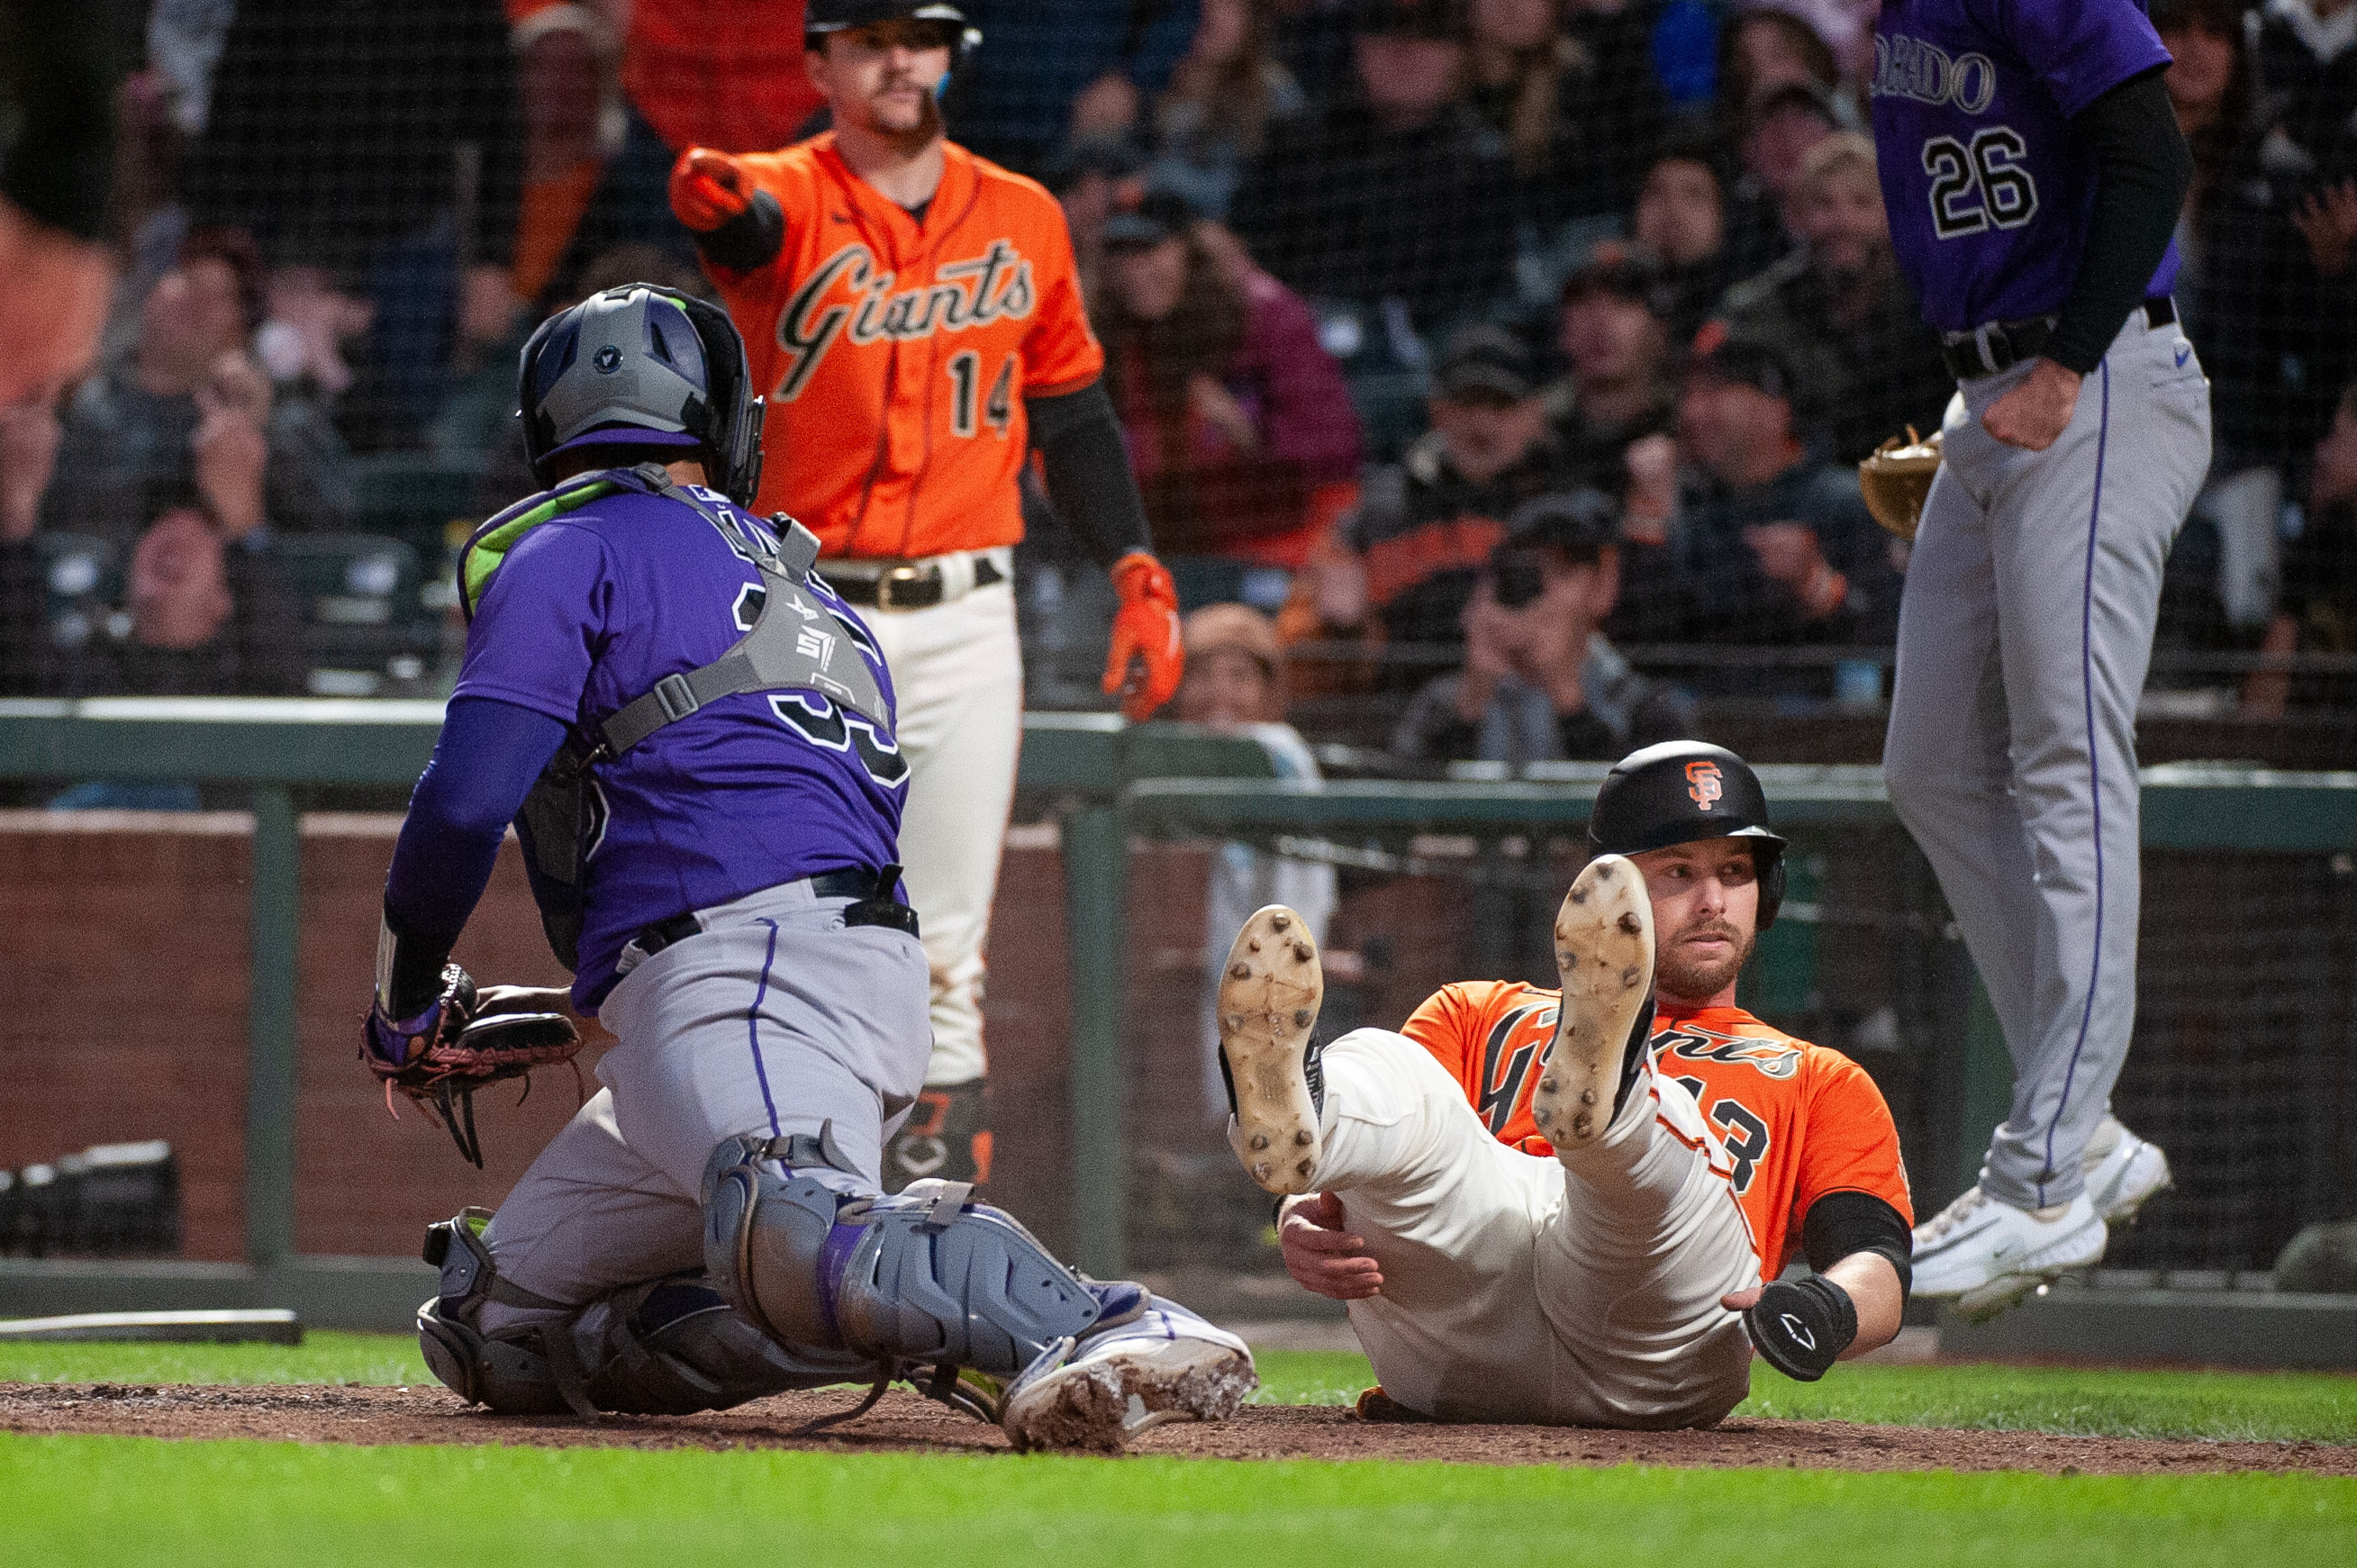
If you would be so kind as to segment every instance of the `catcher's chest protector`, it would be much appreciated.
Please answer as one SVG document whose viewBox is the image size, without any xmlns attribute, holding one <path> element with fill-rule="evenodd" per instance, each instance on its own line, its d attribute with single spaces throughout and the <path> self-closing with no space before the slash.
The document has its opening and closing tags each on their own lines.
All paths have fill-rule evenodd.
<svg viewBox="0 0 2357 1568">
<path fill-rule="evenodd" d="M 798 522 L 783 518 L 779 546 L 728 515 L 714 512 L 652 463 L 583 476 L 511 508 L 482 525 L 462 553 L 459 572 L 462 606 L 469 618 L 504 557 L 532 528 L 623 489 L 661 494 L 692 508 L 721 532 L 737 553 L 753 561 L 762 581 L 763 598 L 753 626 L 720 659 L 693 671 L 671 674 L 596 725 L 590 739 L 576 733 L 558 752 L 527 796 L 516 822 L 534 874 L 530 880 L 552 950 L 569 972 L 577 972 L 578 940 L 583 924 L 583 848 L 592 836 L 590 770 L 719 698 L 738 693 L 797 689 L 815 691 L 882 731 L 888 722 L 882 691 L 848 631 L 806 585 L 820 548 L 817 538 Z"/>
</svg>

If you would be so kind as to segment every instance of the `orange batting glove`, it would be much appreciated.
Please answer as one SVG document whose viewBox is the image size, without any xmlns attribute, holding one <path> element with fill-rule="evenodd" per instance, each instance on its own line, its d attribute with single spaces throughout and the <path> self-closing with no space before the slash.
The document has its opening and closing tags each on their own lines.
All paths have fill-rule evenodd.
<svg viewBox="0 0 2357 1568">
<path fill-rule="evenodd" d="M 693 145 L 679 156 L 671 173 L 668 188 L 670 205 L 676 217 L 692 231 L 710 233 L 748 211 L 752 186 L 737 159 L 726 153 Z"/>
<path fill-rule="evenodd" d="M 1146 719 L 1175 695 L 1183 675 L 1184 660 L 1178 600 L 1171 574 L 1149 553 L 1140 550 L 1125 554 L 1111 567 L 1110 577 L 1121 602 L 1113 620 L 1110 652 L 1103 681 L 1103 691 L 1122 695 L 1122 712 L 1133 723 Z M 1133 660 L 1143 665 L 1140 677 L 1131 676 Z"/>
</svg>

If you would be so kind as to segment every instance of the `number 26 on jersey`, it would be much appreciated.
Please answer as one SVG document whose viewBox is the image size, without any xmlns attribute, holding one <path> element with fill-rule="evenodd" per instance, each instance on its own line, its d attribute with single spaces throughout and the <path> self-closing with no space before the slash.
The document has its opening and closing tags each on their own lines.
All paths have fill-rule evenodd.
<svg viewBox="0 0 2357 1568">
<path fill-rule="evenodd" d="M 2029 152 L 2020 134 L 2002 124 L 1975 131 L 1968 144 L 1949 136 L 1935 137 L 1923 144 L 1921 166 L 1932 178 L 1929 199 L 1935 232 L 1941 240 L 1962 238 L 1994 227 L 2009 231 L 2029 222 L 2038 209 L 2038 190 L 2031 175 L 2021 166 Z"/>
</svg>

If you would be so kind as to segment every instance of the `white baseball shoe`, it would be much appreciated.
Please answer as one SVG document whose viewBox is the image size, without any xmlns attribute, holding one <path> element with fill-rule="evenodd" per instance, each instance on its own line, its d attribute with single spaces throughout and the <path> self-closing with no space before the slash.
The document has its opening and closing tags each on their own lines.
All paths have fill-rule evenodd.
<svg viewBox="0 0 2357 1568">
<path fill-rule="evenodd" d="M 1956 1309 L 1971 1322 L 1986 1321 L 2067 1271 L 2089 1267 L 2102 1258 L 2108 1236 L 2105 1222 L 2084 1191 L 2065 1203 L 2031 1211 L 1989 1198 L 1976 1184 L 1913 1233 L 1913 1294 L 1932 1297 L 1956 1297 Z"/>
<path fill-rule="evenodd" d="M 1173 1302 L 1155 1298 L 1144 1313 L 1131 1320 L 1053 1348 L 1007 1387 L 999 1423 L 1018 1451 L 1071 1450 L 1117 1453 L 1132 1435 L 1168 1422 L 1222 1420 L 1232 1416 L 1259 1383 L 1251 1354 L 1243 1341 Z"/>
<path fill-rule="evenodd" d="M 1556 1032 L 1540 1063 L 1541 1077 L 1532 1097 L 1534 1122 L 1559 1154 L 1587 1146 L 1601 1136 L 1610 1122 L 1629 1049 L 1642 1049 L 1642 1032 L 1650 1026 L 1654 944 L 1649 897 L 1642 875 L 1624 857 L 1606 854 L 1592 860 L 1574 881 L 1558 913 L 1554 930 L 1562 993 Z"/>
<path fill-rule="evenodd" d="M 1220 1050 L 1233 1113 L 1227 1133 L 1232 1148 L 1254 1181 L 1271 1195 L 1308 1192 L 1321 1149 L 1318 1068 L 1311 1035 L 1322 1000 L 1322 968 L 1306 923 L 1295 910 L 1272 904 L 1249 917 L 1232 946 L 1215 999 Z"/>
<path fill-rule="evenodd" d="M 2174 1185 L 2167 1157 L 2158 1146 L 2138 1137 L 2109 1113 L 2102 1120 L 2083 1157 L 2086 1190 L 2092 1205 L 2110 1228 L 2131 1224 L 2143 1202 Z"/>
</svg>

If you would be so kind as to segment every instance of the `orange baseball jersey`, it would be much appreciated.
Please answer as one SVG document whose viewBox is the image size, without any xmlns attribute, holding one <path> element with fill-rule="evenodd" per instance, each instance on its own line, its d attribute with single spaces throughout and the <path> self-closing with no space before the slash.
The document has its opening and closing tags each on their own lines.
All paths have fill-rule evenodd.
<svg viewBox="0 0 2357 1568">
<path fill-rule="evenodd" d="M 709 267 L 748 346 L 755 386 L 769 396 L 759 510 L 788 511 L 814 530 L 829 555 L 914 557 L 1012 543 L 1023 533 L 1016 478 L 1027 453 L 1026 396 L 1074 392 L 1099 378 L 1104 360 L 1082 303 L 1068 230 L 1059 205 L 1039 185 L 949 145 L 943 177 L 922 222 L 850 171 L 828 134 L 780 152 L 743 156 L 748 176 L 780 202 L 787 226 L 784 245 L 772 263 L 747 274 Z"/>
<path fill-rule="evenodd" d="M 1659 1072 L 1685 1084 L 1730 1160 L 1732 1184 L 1750 1225 L 1765 1277 L 1774 1278 L 1799 1248 L 1802 1227 L 1810 1205 L 1831 1192 L 1858 1190 L 1888 1201 L 1911 1224 L 1911 1203 L 1895 1126 L 1879 1090 L 1867 1073 L 1840 1053 L 1793 1038 L 1736 1007 L 1689 1009 L 1666 1006 L 1656 1015 L 1652 1042 Z M 1553 1146 L 1537 1133 L 1530 1105 L 1538 1064 L 1555 1030 L 1559 993 L 1508 981 L 1449 984 L 1426 1001 L 1404 1026 L 1404 1033 L 1429 1050 L 1460 1084 L 1493 1136 L 1530 1153 L 1549 1156 Z"/>
</svg>

